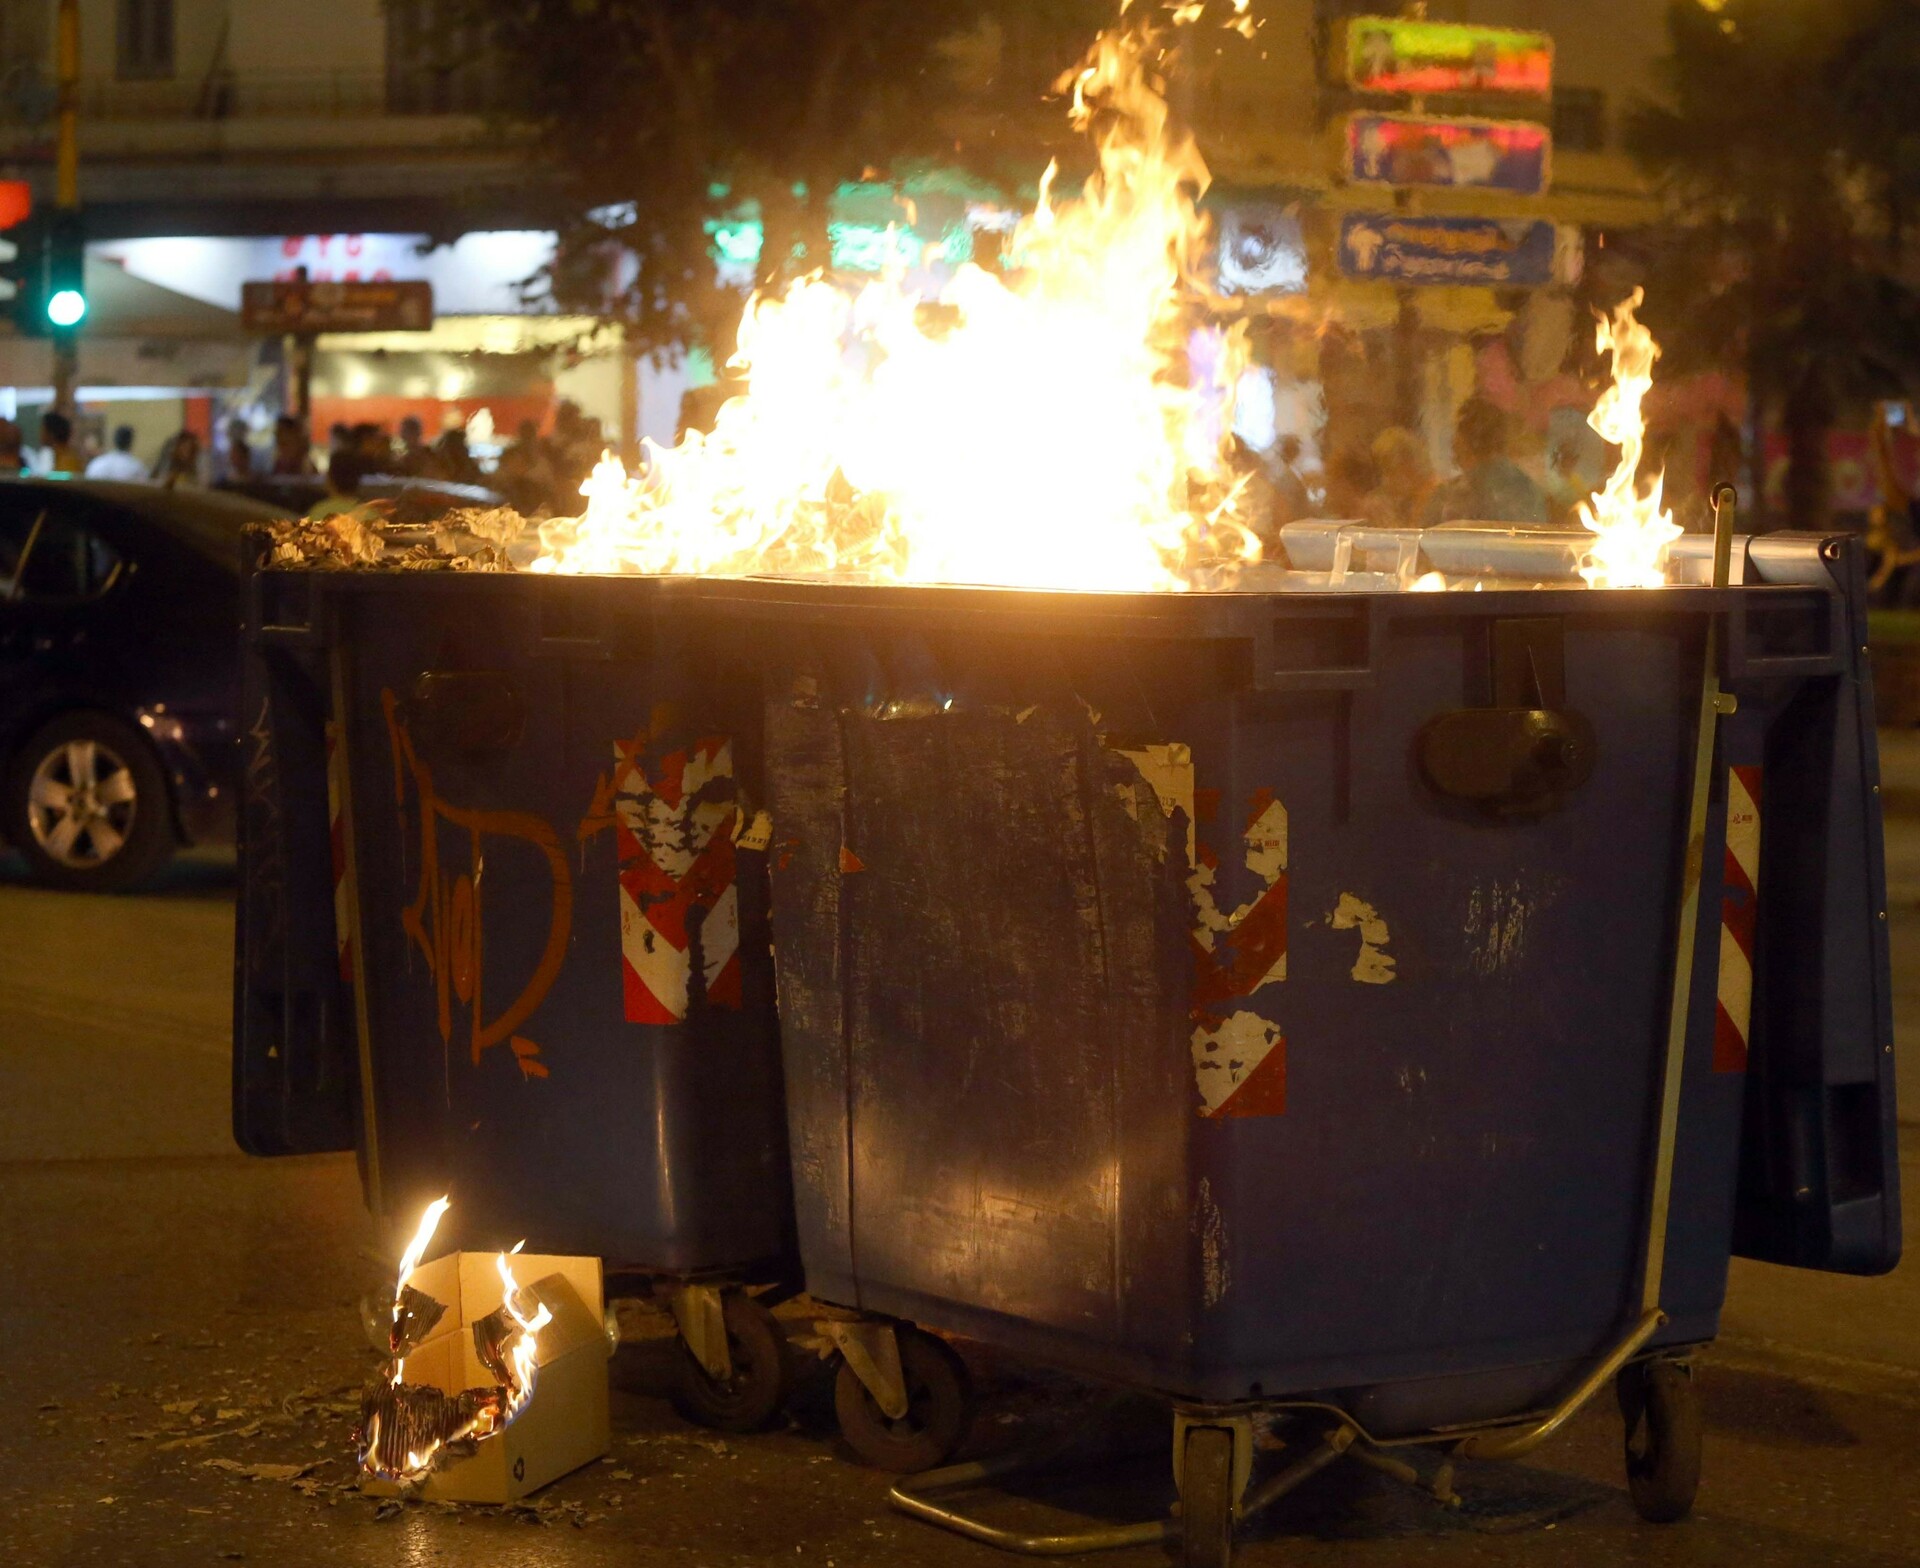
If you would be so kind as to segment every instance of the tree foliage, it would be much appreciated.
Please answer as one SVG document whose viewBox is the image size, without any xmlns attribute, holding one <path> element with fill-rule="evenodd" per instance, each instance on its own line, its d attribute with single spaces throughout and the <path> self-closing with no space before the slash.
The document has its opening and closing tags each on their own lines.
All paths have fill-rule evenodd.
<svg viewBox="0 0 1920 1568">
<path fill-rule="evenodd" d="M 1718 359 L 1743 352 L 1761 406 L 1781 420 L 1789 442 L 1788 511 L 1796 526 L 1818 526 L 1827 510 L 1826 435 L 1845 409 L 1864 400 L 1907 395 L 1920 380 L 1920 295 L 1908 284 L 1907 243 L 1920 199 L 1920 14 L 1909 0 L 1675 0 L 1668 11 L 1670 102 L 1640 109 L 1629 128 L 1631 144 L 1668 195 L 1673 221 L 1658 290 L 1669 301 L 1663 328 L 1679 358 Z"/>
<path fill-rule="evenodd" d="M 561 234 L 559 257 L 544 284 L 559 305 L 619 320 L 640 347 L 661 353 L 721 337 L 739 310 L 738 296 L 716 284 L 711 251 L 715 226 L 751 213 L 763 224 L 760 282 L 826 262 L 828 203 L 838 185 L 935 157 L 989 171 L 1012 148 L 980 128 L 1008 122 L 994 111 L 1017 99 L 1030 103 L 1090 37 L 1097 10 L 1079 0 L 610 0 L 466 0 L 502 67 L 510 117 L 533 131 L 546 180 L 546 218 Z"/>
</svg>

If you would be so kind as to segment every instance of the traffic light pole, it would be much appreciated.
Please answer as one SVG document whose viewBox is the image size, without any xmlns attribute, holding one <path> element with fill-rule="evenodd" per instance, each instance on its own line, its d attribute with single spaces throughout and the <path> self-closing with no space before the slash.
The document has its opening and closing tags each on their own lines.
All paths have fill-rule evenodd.
<svg viewBox="0 0 1920 1568">
<path fill-rule="evenodd" d="M 55 189 L 55 211 L 77 213 L 79 209 L 77 120 L 80 71 L 80 27 L 79 0 L 59 0 L 57 19 L 57 127 Z M 55 408 L 72 417 L 78 378 L 77 333 L 63 329 L 53 334 L 53 399 Z"/>
</svg>

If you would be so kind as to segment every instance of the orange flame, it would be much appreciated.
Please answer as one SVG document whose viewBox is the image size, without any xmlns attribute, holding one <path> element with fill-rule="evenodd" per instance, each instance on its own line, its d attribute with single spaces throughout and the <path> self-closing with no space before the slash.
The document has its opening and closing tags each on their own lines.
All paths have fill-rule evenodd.
<svg viewBox="0 0 1920 1568">
<path fill-rule="evenodd" d="M 819 274 L 749 302 L 733 362 L 748 388 L 720 408 L 712 434 L 690 433 L 670 451 L 651 446 L 639 479 L 606 457 L 583 486 L 585 515 L 542 525 L 540 570 L 575 572 L 846 574 L 880 581 L 1119 589 L 1181 589 L 1207 570 L 1259 558 L 1227 459 L 1228 410 L 1186 370 L 1188 311 L 1207 227 L 1195 204 L 1210 176 L 1192 137 L 1172 124 L 1159 77 L 1166 33 L 1133 19 L 1099 35 L 1082 65 L 1062 78 L 1073 124 L 1093 139 L 1099 166 L 1078 197 L 1056 198 L 1049 166 L 1034 210 L 1014 228 L 1005 275 L 963 264 L 930 312 L 894 272 L 853 292 Z M 1248 357 L 1243 332 L 1227 333 L 1215 386 L 1231 392 Z"/>
<path fill-rule="evenodd" d="M 1650 332 L 1634 316 L 1645 295 L 1638 287 L 1610 316 L 1598 318 L 1596 346 L 1612 357 L 1612 381 L 1597 402 L 1587 422 L 1602 438 L 1620 448 L 1620 459 L 1602 490 L 1578 507 L 1582 523 L 1594 534 L 1580 571 L 1583 578 L 1595 588 L 1641 588 L 1665 586 L 1667 548 L 1683 531 L 1662 504 L 1664 474 L 1657 475 L 1643 492 L 1637 484 L 1646 428 L 1643 402 L 1652 385 L 1652 367 L 1660 351 Z"/>
</svg>

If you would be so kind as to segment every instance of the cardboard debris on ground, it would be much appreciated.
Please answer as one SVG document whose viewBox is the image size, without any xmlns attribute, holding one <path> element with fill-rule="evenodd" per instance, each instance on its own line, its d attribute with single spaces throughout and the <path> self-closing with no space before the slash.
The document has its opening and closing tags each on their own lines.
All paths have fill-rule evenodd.
<svg viewBox="0 0 1920 1568">
<path fill-rule="evenodd" d="M 552 1481 L 605 1455 L 610 1446 L 607 1364 L 610 1350 L 603 1322 L 603 1283 L 599 1258 L 519 1254 L 512 1261 L 522 1294 L 544 1304 L 553 1317 L 537 1334 L 534 1393 L 507 1428 L 479 1441 L 469 1456 L 445 1459 L 420 1485 L 409 1485 L 363 1476 L 362 1490 L 376 1498 L 416 1495 L 430 1501 L 515 1503 Z M 403 1383 L 453 1399 L 499 1383 L 477 1349 L 474 1328 L 500 1310 L 505 1296 L 493 1253 L 455 1253 L 420 1266 L 411 1277 L 410 1286 L 447 1309 L 406 1358 Z"/>
</svg>

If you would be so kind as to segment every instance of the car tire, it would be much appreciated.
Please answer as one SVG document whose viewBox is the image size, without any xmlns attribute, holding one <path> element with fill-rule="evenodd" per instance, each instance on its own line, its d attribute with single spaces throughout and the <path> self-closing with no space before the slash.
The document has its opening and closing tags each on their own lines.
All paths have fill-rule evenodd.
<svg viewBox="0 0 1920 1568">
<path fill-rule="evenodd" d="M 41 727 L 17 750 L 5 780 L 5 835 L 24 857 L 34 882 L 69 891 L 121 891 L 151 877 L 169 860 L 175 847 L 170 794 L 161 766 L 149 742 L 135 727 L 108 714 L 82 711 L 64 714 Z"/>
</svg>

